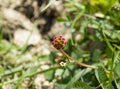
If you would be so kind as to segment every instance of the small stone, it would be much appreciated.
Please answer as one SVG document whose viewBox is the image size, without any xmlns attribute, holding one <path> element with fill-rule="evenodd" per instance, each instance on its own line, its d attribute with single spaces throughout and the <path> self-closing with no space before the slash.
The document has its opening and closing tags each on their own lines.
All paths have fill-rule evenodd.
<svg viewBox="0 0 120 89">
<path fill-rule="evenodd" d="M 45 81 L 42 86 L 42 89 L 49 89 L 50 83 L 47 81 Z"/>
<path fill-rule="evenodd" d="M 14 36 L 14 43 L 21 47 L 22 46 L 24 46 L 27 42 L 27 45 L 36 45 L 40 43 L 41 38 L 39 34 L 37 33 L 39 32 L 33 31 L 33 32 L 21 29 L 19 29 L 15 31 Z"/>
<path fill-rule="evenodd" d="M 5 84 L 7 85 L 3 85 L 2 89 L 13 89 L 13 85 L 11 84 Z"/>
</svg>

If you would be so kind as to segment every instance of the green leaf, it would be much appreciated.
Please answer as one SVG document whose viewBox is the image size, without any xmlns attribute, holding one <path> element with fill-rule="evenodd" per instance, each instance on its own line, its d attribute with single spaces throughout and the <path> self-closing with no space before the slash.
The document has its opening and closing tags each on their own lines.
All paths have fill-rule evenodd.
<svg viewBox="0 0 120 89">
<path fill-rule="evenodd" d="M 51 71 L 47 71 L 45 74 L 45 78 L 50 81 L 52 81 L 52 80 L 54 76 L 54 72 L 56 71 L 52 70 Z"/>
<path fill-rule="evenodd" d="M 51 52 L 49 56 L 49 58 L 52 64 L 56 63 L 55 62 L 55 59 L 57 55 L 56 56 L 57 52 Z"/>
<path fill-rule="evenodd" d="M 119 77 L 120 75 L 120 63 L 117 63 L 115 66 L 115 72 Z"/>
<path fill-rule="evenodd" d="M 119 77 L 120 75 L 120 51 L 116 52 L 114 63 L 116 64 L 114 64 L 115 68 L 114 67 L 115 72 Z"/>
<path fill-rule="evenodd" d="M 65 20 L 65 19 L 61 17 L 57 17 L 57 21 L 62 22 L 66 21 Z"/>
<path fill-rule="evenodd" d="M 96 49 L 92 51 L 91 55 L 91 59 L 94 61 L 98 61 L 100 59 L 101 55 L 101 51 L 98 49 Z"/>
<path fill-rule="evenodd" d="M 103 36 L 106 43 L 109 48 L 113 53 L 114 49 L 108 38 L 106 36 L 104 31 L 102 31 Z"/>
<path fill-rule="evenodd" d="M 27 74 L 29 75 L 30 73 L 30 75 L 35 73 L 38 69 L 38 68 L 39 67 L 35 66 L 33 67 L 32 67 L 27 70 Z"/>
<path fill-rule="evenodd" d="M 116 54 L 115 57 L 114 63 L 117 64 L 115 63 L 120 63 L 120 51 L 119 51 L 114 54 Z"/>
<path fill-rule="evenodd" d="M 120 80 L 115 80 L 115 82 L 117 89 L 120 89 Z"/>
<path fill-rule="evenodd" d="M 96 89 L 83 82 L 79 81 L 79 82 L 74 83 L 74 88 L 72 89 Z"/>
<path fill-rule="evenodd" d="M 1 75 L 4 71 L 4 67 L 3 69 L 0 65 L 0 73 Z"/>
<path fill-rule="evenodd" d="M 3 26 L 0 25 L 0 43 L 2 41 L 3 37 Z"/>
<path fill-rule="evenodd" d="M 2 55 L 6 53 L 7 53 L 11 46 L 8 41 L 5 40 L 1 40 L 0 45 L 0 55 Z"/>
<path fill-rule="evenodd" d="M 104 69 L 102 67 L 98 67 L 95 71 L 95 75 L 97 79 L 101 85 L 102 89 L 112 89 L 112 88 L 108 82 L 108 79 Z"/>
<path fill-rule="evenodd" d="M 64 89 L 65 85 L 66 84 L 59 84 L 57 82 L 54 89 Z"/>
<path fill-rule="evenodd" d="M 87 73 L 91 71 L 91 69 L 87 68 L 88 69 L 81 70 L 78 72 L 79 73 L 75 75 L 69 82 L 64 89 L 70 89 L 74 84 L 77 80 L 80 80 L 78 79 Z"/>
</svg>

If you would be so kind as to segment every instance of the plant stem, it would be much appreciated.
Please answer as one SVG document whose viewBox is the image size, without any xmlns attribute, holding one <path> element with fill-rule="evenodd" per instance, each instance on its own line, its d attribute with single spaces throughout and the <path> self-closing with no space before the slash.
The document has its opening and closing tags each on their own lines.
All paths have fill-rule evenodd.
<svg viewBox="0 0 120 89">
<path fill-rule="evenodd" d="M 80 62 L 71 57 L 62 49 L 59 50 L 64 54 L 62 55 L 64 55 L 71 61 L 72 61 L 82 67 L 93 68 L 91 69 L 96 69 L 96 67 L 94 66 L 83 63 Z"/>
<path fill-rule="evenodd" d="M 40 70 L 32 73 L 33 74 L 29 74 L 25 73 L 27 74 L 23 76 L 16 79 L 12 79 L 6 82 L 4 82 L 0 83 L 0 87 L 6 84 L 11 83 L 18 81 L 19 81 L 24 78 L 29 77 L 31 77 L 38 74 L 47 72 L 48 71 L 55 70 L 59 68 L 63 68 L 59 66 L 54 66 L 52 67 L 44 70 Z"/>
</svg>

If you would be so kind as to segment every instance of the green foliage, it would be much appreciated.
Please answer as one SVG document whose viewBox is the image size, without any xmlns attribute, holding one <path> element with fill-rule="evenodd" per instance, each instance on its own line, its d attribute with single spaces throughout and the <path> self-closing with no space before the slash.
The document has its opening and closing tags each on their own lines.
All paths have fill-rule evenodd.
<svg viewBox="0 0 120 89">
<path fill-rule="evenodd" d="M 120 52 L 119 50 L 116 54 L 114 63 L 116 64 L 114 64 L 115 68 L 115 74 L 118 76 L 120 76 L 120 69 L 119 71 L 120 67 Z"/>
<path fill-rule="evenodd" d="M 58 57 L 58 51 L 53 51 L 48 55 L 32 55 L 32 61 L 28 61 L 22 60 L 23 59 L 25 54 L 29 52 L 29 51 L 27 43 L 23 46 L 25 47 L 20 47 L 16 46 L 11 40 L 10 42 L 3 39 L 3 33 L 4 27 L 0 25 L 0 89 L 3 85 L 8 84 L 13 84 L 15 89 L 22 89 L 21 83 L 23 82 L 25 78 L 30 78 L 31 80 L 31 85 L 30 89 L 35 88 L 34 84 L 33 82 L 36 75 L 40 74 L 44 74 L 47 81 L 51 82 L 55 81 L 55 84 L 54 89 L 120 89 L 120 35 L 120 28 L 120 10 L 115 8 L 116 5 L 120 5 L 118 0 L 64 0 L 63 3 L 64 7 L 66 11 L 64 17 L 57 16 L 59 17 L 57 18 L 58 22 L 63 22 L 67 28 L 71 33 L 71 37 L 68 41 L 65 50 L 70 56 L 81 62 L 92 65 L 96 66 L 96 69 L 84 68 L 74 64 L 75 63 L 70 62 L 63 56 Z M 51 5 L 57 1 L 58 0 L 49 0 L 49 3 L 41 10 L 43 11 L 47 10 Z M 41 67 L 45 61 L 47 61 L 49 66 L 49 68 L 45 69 L 41 69 Z M 66 66 L 62 67 L 58 66 L 60 61 L 66 62 Z M 14 51 L 18 52 L 15 55 Z"/>
<path fill-rule="evenodd" d="M 74 83 L 75 82 L 79 79 L 84 71 L 83 69 L 82 71 L 78 71 L 78 72 L 69 82 L 66 86 L 65 89 L 68 89 L 72 87 Z"/>
<path fill-rule="evenodd" d="M 71 56 L 77 59 L 83 59 L 79 61 L 86 61 L 90 63 L 92 62 L 96 62 L 97 64 L 98 65 L 103 67 L 98 67 L 95 71 L 95 75 L 94 73 L 92 74 L 89 73 L 82 77 L 84 78 L 80 79 L 87 85 L 86 83 L 95 87 L 101 87 L 104 89 L 114 89 L 116 86 L 119 87 L 119 79 L 117 80 L 118 82 L 113 81 L 116 76 L 116 75 L 113 74 L 116 73 L 119 77 L 119 63 L 120 62 L 116 63 L 113 61 L 117 59 L 115 59 L 113 54 L 116 54 L 116 50 L 120 50 L 119 45 L 119 37 L 120 39 L 118 27 L 120 26 L 119 23 L 119 11 L 117 14 L 115 9 L 113 9 L 114 4 L 119 2 L 116 0 L 106 0 L 108 1 L 103 0 L 99 0 L 95 1 L 96 0 L 84 1 L 79 2 L 81 1 L 74 0 L 70 1 L 71 0 L 66 0 L 65 4 L 64 4 L 67 8 L 69 12 L 67 16 L 66 14 L 66 18 L 59 18 L 58 22 L 59 21 L 66 23 L 67 26 L 70 26 L 70 30 L 72 35 L 72 41 L 70 41 L 68 42 L 68 46 L 66 50 Z M 97 78 L 98 82 L 92 83 L 91 84 L 89 80 L 87 80 L 86 77 L 91 78 L 90 76 L 87 76 L 89 75 L 93 76 Z M 76 35 L 81 35 L 81 37 L 80 39 L 76 41 L 75 39 Z M 109 73 L 106 73 L 106 70 L 110 70 Z M 116 85 L 115 84 L 113 88 L 112 80 Z M 90 81 L 97 81 L 94 79 Z M 70 42 L 74 42 L 74 46 L 72 43 Z M 68 85 L 70 86 L 71 85 L 72 87 L 72 84 Z M 106 59 L 104 62 L 104 58 Z M 115 55 L 115 56 L 116 57 L 118 55 Z M 83 48 L 85 49 L 80 49 Z M 115 72 L 114 70 L 115 67 Z"/>
<path fill-rule="evenodd" d="M 91 87 L 85 83 L 80 81 L 77 82 L 73 85 L 76 87 L 71 89 L 96 89 L 92 87 Z"/>
<path fill-rule="evenodd" d="M 109 85 L 108 81 L 107 83 L 108 79 L 104 69 L 102 67 L 98 67 L 95 71 L 95 74 L 97 79 L 101 85 L 102 87 L 102 89 L 112 89 L 112 87 L 113 86 Z"/>
</svg>

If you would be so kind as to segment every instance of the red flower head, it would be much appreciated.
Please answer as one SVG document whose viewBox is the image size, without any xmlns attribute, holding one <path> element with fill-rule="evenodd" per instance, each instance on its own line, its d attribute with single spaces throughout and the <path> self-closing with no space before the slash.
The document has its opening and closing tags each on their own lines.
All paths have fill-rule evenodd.
<svg viewBox="0 0 120 89">
<path fill-rule="evenodd" d="M 65 45 L 66 47 L 66 42 L 65 38 L 64 38 L 61 36 L 57 36 L 56 38 L 55 36 L 52 42 L 52 45 L 57 49 L 64 49 Z"/>
</svg>

